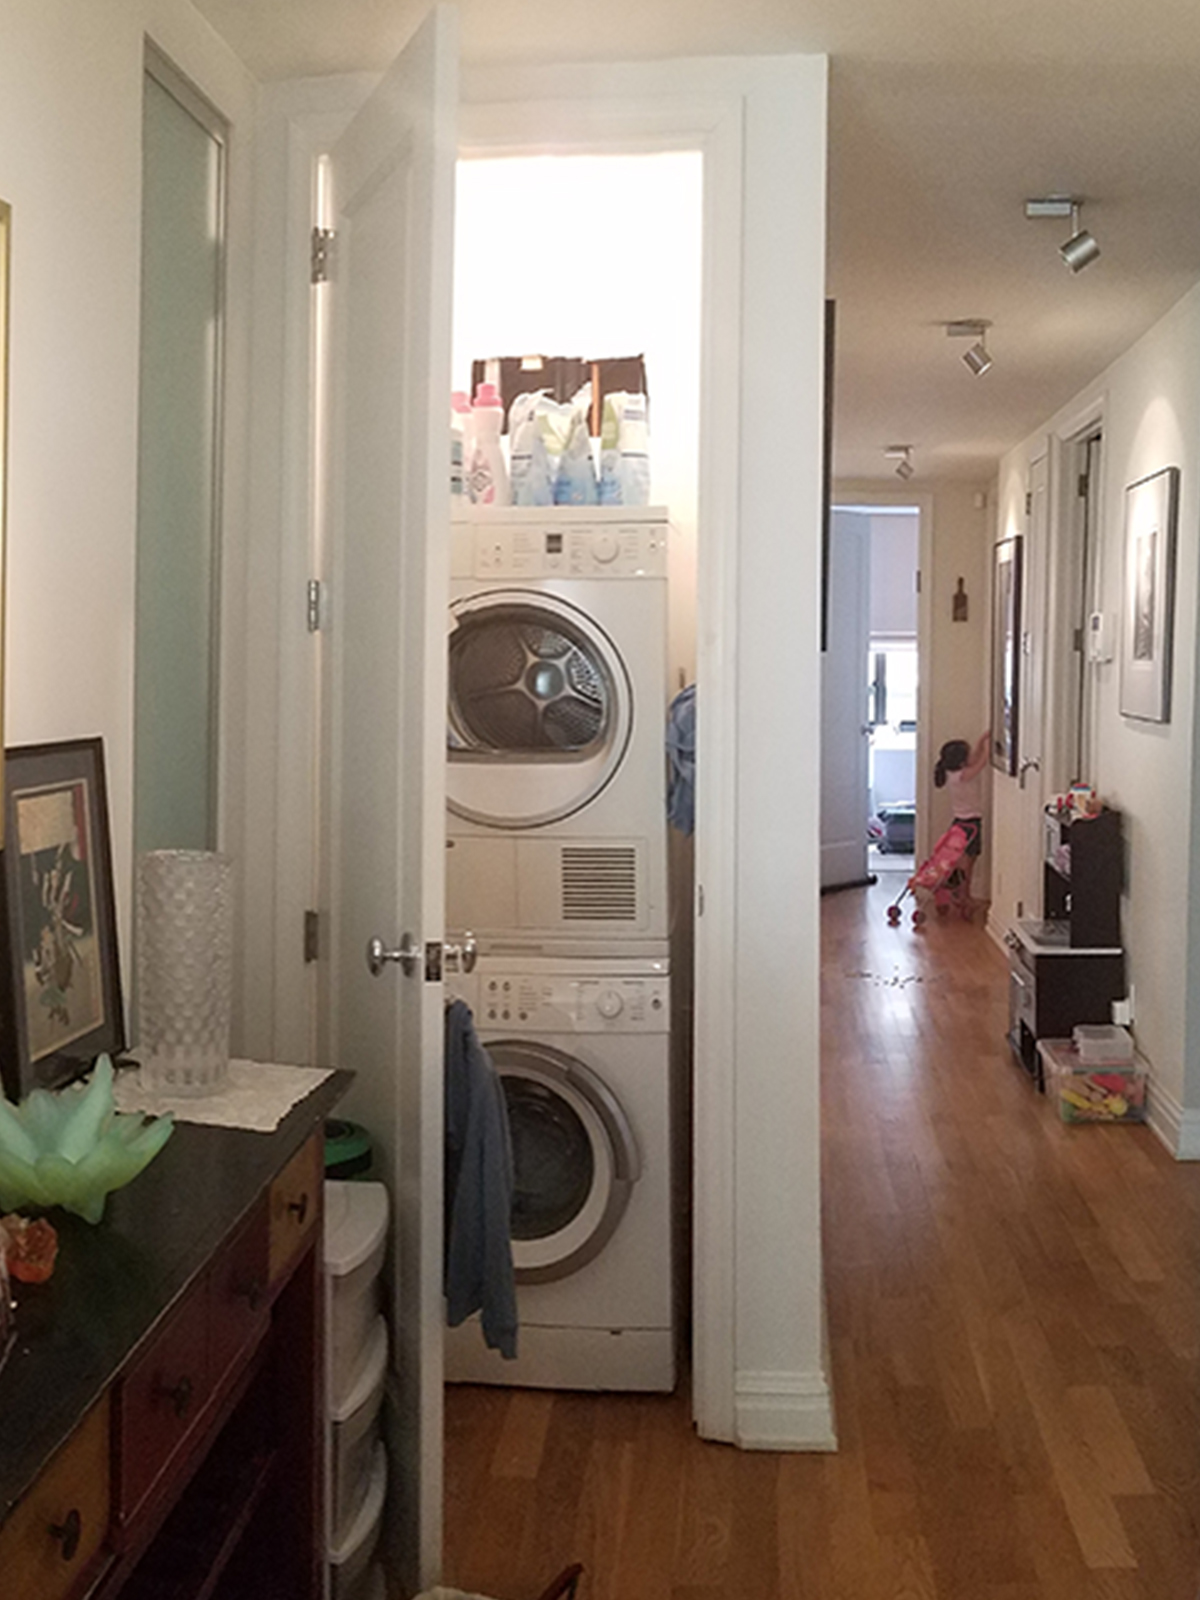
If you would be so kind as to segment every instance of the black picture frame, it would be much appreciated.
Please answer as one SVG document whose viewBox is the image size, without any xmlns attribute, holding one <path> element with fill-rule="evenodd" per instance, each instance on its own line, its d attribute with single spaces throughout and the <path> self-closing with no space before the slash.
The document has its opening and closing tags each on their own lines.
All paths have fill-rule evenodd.
<svg viewBox="0 0 1200 1600">
<path fill-rule="evenodd" d="M 992 603 L 991 725 L 992 734 L 991 764 L 1011 777 L 1018 773 L 1020 720 L 1022 539 L 1013 536 L 994 545 Z"/>
<path fill-rule="evenodd" d="M 1125 565 L 1120 672 L 1120 713 L 1127 718 L 1158 723 L 1170 722 L 1175 574 L 1180 475 L 1178 467 L 1167 467 L 1125 488 Z"/>
<path fill-rule="evenodd" d="M 38 1087 L 54 1088 L 81 1074 L 99 1053 L 119 1054 L 125 1043 L 103 743 L 100 737 L 9 748 L 5 753 L 4 788 L 5 845 L 0 878 L 0 1070 L 7 1097 L 16 1101 Z"/>
</svg>

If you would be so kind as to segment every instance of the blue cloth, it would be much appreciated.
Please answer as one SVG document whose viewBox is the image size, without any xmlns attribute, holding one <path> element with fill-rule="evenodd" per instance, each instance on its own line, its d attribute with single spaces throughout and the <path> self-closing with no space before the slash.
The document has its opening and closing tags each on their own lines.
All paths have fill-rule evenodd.
<svg viewBox="0 0 1200 1600">
<path fill-rule="evenodd" d="M 459 999 L 447 1007 L 445 1019 L 445 1287 L 448 1325 L 456 1326 L 479 1310 L 485 1343 L 509 1360 L 516 1357 L 518 1319 L 510 1227 L 514 1188 L 513 1161 L 506 1106 L 501 1081 L 492 1061 L 478 1038 L 470 1008 Z"/>
<path fill-rule="evenodd" d="M 668 821 L 689 837 L 694 831 L 695 797 L 695 685 L 689 685 L 676 695 L 669 708 L 666 737 L 668 765 Z"/>
</svg>

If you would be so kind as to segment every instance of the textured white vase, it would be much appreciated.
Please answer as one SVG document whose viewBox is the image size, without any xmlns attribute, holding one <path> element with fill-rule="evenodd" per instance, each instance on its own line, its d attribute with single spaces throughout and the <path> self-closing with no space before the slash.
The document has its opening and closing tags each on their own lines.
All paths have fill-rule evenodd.
<svg viewBox="0 0 1200 1600">
<path fill-rule="evenodd" d="M 228 1074 L 233 965 L 233 875 L 231 858 L 210 851 L 166 850 L 143 853 L 138 862 L 137 972 L 138 976 L 139 1056 L 145 1081 L 156 1092 L 175 1095 L 204 1095 L 220 1089 Z"/>
</svg>

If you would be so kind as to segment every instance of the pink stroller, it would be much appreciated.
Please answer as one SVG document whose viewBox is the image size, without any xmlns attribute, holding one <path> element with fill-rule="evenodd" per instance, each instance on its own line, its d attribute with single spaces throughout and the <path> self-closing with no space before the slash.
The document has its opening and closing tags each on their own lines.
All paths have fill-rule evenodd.
<svg viewBox="0 0 1200 1600">
<path fill-rule="evenodd" d="M 901 919 L 901 907 L 906 894 L 912 894 L 915 903 L 911 918 L 914 927 L 920 927 L 927 919 L 927 904 L 931 900 L 939 916 L 947 916 L 953 908 L 966 920 L 971 920 L 973 907 L 967 893 L 967 878 L 960 864 L 968 843 L 966 831 L 956 821 L 938 840 L 931 855 L 921 864 L 907 881 L 899 896 L 886 910 L 890 926 L 898 926 Z"/>
</svg>

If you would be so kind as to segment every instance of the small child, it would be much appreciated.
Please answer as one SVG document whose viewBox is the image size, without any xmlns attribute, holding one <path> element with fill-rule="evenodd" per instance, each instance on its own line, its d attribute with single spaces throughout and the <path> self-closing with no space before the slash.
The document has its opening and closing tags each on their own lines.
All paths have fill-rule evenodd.
<svg viewBox="0 0 1200 1600">
<path fill-rule="evenodd" d="M 988 761 L 991 734 L 987 729 L 971 747 L 962 739 L 947 741 L 942 748 L 933 774 L 936 787 L 950 786 L 953 819 L 962 829 L 968 839 L 961 867 L 965 879 L 964 893 L 969 903 L 974 866 L 982 848 L 983 836 L 983 820 L 982 773 Z"/>
</svg>

